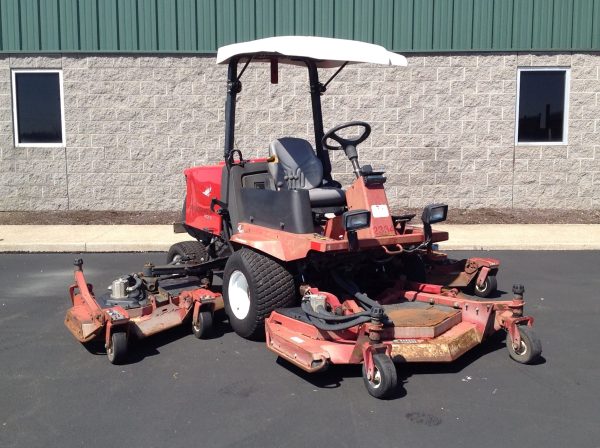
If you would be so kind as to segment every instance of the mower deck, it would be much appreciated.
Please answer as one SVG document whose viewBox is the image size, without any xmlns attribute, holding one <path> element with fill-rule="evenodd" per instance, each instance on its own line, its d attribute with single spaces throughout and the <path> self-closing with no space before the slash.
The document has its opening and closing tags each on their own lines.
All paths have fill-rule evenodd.
<svg viewBox="0 0 600 448">
<path fill-rule="evenodd" d="M 267 347 L 271 350 L 307 372 L 313 372 L 324 369 L 330 364 L 369 364 L 375 353 L 384 354 L 395 363 L 414 362 L 451 362 L 481 343 L 486 338 L 498 330 L 505 329 L 509 334 L 509 340 L 520 337 L 517 325 L 531 326 L 532 318 L 522 316 L 523 300 L 518 294 L 511 300 L 484 300 L 467 296 L 454 289 L 445 288 L 435 285 L 408 282 L 382 292 L 379 302 L 387 302 L 383 307 L 387 320 L 380 324 L 366 323 L 358 327 L 340 331 L 319 330 L 301 308 L 278 309 L 266 320 Z M 346 299 L 344 307 L 353 308 L 353 299 Z"/>
<path fill-rule="evenodd" d="M 83 273 L 81 260 L 76 260 L 75 281 L 69 291 L 73 306 L 67 310 L 64 323 L 76 339 L 83 343 L 89 342 L 97 338 L 103 338 L 111 363 L 121 363 L 126 355 L 129 336 L 134 335 L 138 338 L 143 338 L 182 324 L 190 314 L 194 333 L 203 333 L 200 327 L 204 318 L 204 325 L 212 325 L 212 312 L 224 308 L 221 294 L 206 289 L 203 279 L 194 275 L 176 275 L 163 277 L 139 274 L 139 284 L 136 288 L 144 291 L 137 301 L 129 298 L 133 291 L 120 302 L 109 293 L 98 295 L 94 294 L 92 285 L 87 283 Z"/>
</svg>

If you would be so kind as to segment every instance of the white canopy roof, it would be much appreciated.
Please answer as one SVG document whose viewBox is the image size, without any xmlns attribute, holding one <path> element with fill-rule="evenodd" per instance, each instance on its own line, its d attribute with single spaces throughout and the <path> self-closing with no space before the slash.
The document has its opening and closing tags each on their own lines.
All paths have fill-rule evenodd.
<svg viewBox="0 0 600 448">
<path fill-rule="evenodd" d="M 346 62 L 353 63 L 369 63 L 393 66 L 407 66 L 407 59 L 403 56 L 389 51 L 378 45 L 357 41 L 342 39 L 308 36 L 280 36 L 233 44 L 220 47 L 217 54 L 217 64 L 227 63 L 234 56 L 254 54 L 268 55 L 273 54 L 292 57 L 303 57 L 317 60 L 317 66 L 321 68 L 339 67 Z M 298 64 L 298 62 L 285 58 L 279 58 L 280 63 Z"/>
</svg>

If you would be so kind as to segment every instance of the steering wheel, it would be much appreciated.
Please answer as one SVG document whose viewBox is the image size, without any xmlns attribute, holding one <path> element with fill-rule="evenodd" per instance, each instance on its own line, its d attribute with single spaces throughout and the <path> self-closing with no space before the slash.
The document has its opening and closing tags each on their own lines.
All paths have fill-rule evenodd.
<svg viewBox="0 0 600 448">
<path fill-rule="evenodd" d="M 322 138 L 322 143 L 324 147 L 330 150 L 335 150 L 344 149 L 350 146 L 357 147 L 355 146 L 366 140 L 369 136 L 371 132 L 371 127 L 368 123 L 361 121 L 354 121 L 339 125 L 329 130 Z M 341 137 L 336 133 L 339 131 L 351 127 L 356 127 L 354 126 L 362 127 L 363 131 L 361 135 L 354 139 L 349 139 Z M 334 146 L 327 143 L 330 138 L 341 145 L 339 146 Z"/>
</svg>

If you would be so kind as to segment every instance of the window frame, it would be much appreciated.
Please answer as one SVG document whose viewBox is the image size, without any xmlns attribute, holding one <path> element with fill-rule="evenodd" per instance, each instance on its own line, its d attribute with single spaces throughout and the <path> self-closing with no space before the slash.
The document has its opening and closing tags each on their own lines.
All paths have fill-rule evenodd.
<svg viewBox="0 0 600 448">
<path fill-rule="evenodd" d="M 515 146 L 563 146 L 568 145 L 569 112 L 570 94 L 570 78 L 571 68 L 569 67 L 546 66 L 542 67 L 518 67 L 517 72 L 517 92 L 516 101 L 514 141 Z M 563 112 L 563 137 L 561 141 L 547 142 L 542 141 L 534 142 L 519 142 L 519 128 L 520 98 L 521 72 L 542 72 L 544 71 L 561 71 L 565 73 L 565 86 Z"/>
<path fill-rule="evenodd" d="M 64 102 L 63 77 L 62 69 L 13 69 L 11 74 L 12 88 L 12 96 L 14 143 L 16 147 L 66 147 L 65 119 Z M 19 127 L 17 111 L 17 101 L 16 76 L 21 73 L 58 73 L 59 79 L 60 108 L 61 120 L 61 133 L 62 138 L 61 142 L 51 143 L 19 143 Z"/>
</svg>

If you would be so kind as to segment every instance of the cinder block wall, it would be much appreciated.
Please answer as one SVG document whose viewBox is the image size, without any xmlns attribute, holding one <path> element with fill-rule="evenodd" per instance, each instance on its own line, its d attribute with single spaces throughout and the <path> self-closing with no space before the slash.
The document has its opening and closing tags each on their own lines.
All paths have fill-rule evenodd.
<svg viewBox="0 0 600 448">
<path fill-rule="evenodd" d="M 387 170 L 389 198 L 394 208 L 419 207 L 429 202 L 446 201 L 453 207 L 544 208 L 600 208 L 600 54 L 510 54 L 484 55 L 409 55 L 409 68 L 385 68 L 374 66 L 348 66 L 330 85 L 323 99 L 325 129 L 349 120 L 365 120 L 373 125 L 373 135 L 360 148 L 361 161 Z M 0 210 L 60 210 L 71 209 L 120 210 L 179 210 L 184 192 L 183 169 L 189 166 L 216 162 L 222 159 L 224 125 L 225 67 L 215 65 L 213 56 L 6 56 L 0 56 Z M 244 88 L 239 98 L 236 145 L 247 156 L 266 156 L 269 141 L 279 136 L 292 135 L 313 140 L 306 72 L 300 68 L 281 68 L 279 85 L 270 85 L 268 69 L 251 66 L 242 79 Z M 517 66 L 571 67 L 569 146 L 514 146 Z M 67 148 L 14 148 L 10 71 L 14 68 L 63 68 Z M 333 153 L 335 177 L 345 184 L 352 180 L 351 168 L 342 152 Z M 323 70 L 323 81 L 333 72 Z"/>
</svg>

